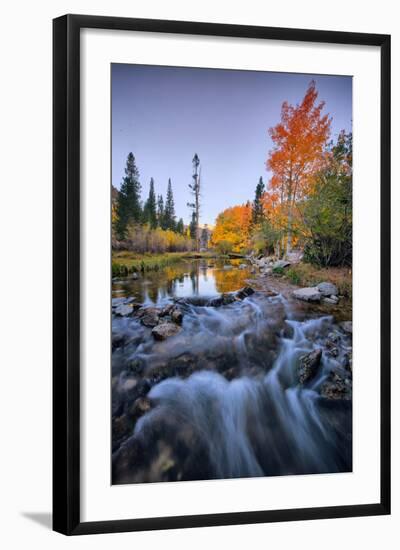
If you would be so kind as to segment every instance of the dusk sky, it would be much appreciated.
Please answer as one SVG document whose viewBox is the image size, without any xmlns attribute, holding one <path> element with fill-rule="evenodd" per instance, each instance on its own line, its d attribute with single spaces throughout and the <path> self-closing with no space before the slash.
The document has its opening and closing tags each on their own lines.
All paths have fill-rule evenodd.
<svg viewBox="0 0 400 550">
<path fill-rule="evenodd" d="M 217 214 L 227 207 L 253 200 L 255 188 L 261 175 L 267 185 L 270 176 L 265 165 L 272 143 L 267 130 L 279 122 L 282 102 L 286 100 L 293 104 L 301 102 L 310 81 L 315 80 L 320 99 L 325 101 L 324 113 L 329 113 L 332 118 L 331 137 L 335 139 L 340 129 L 351 130 L 352 120 L 352 77 L 276 73 L 212 69 L 200 69 L 112 64 L 112 184 L 119 189 L 127 156 L 130 151 L 135 155 L 142 186 L 142 200 L 147 199 L 150 177 L 154 178 L 156 195 L 162 193 L 165 199 L 168 178 L 171 178 L 175 201 L 176 215 L 189 224 L 190 212 L 186 204 L 192 200 L 187 186 L 192 180 L 192 158 L 196 152 L 201 162 L 202 205 L 200 223 L 214 224 Z"/>
</svg>

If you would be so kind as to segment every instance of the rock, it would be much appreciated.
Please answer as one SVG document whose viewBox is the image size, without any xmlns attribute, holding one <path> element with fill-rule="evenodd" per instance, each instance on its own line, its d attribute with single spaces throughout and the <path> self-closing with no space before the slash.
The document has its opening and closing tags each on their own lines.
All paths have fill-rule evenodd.
<svg viewBox="0 0 400 550">
<path fill-rule="evenodd" d="M 183 320 L 183 314 L 181 310 L 177 308 L 174 308 L 171 312 L 171 318 L 174 323 L 181 324 Z"/>
<path fill-rule="evenodd" d="M 328 354 L 333 357 L 335 357 L 335 358 L 339 356 L 339 350 L 338 348 L 333 346 L 328 349 Z"/>
<path fill-rule="evenodd" d="M 350 334 L 352 334 L 352 321 L 344 321 L 340 323 L 339 324 L 339 325 L 345 333 Z"/>
<path fill-rule="evenodd" d="M 280 268 L 285 268 L 291 265 L 291 264 L 289 261 L 285 260 L 278 260 L 272 265 L 273 269 Z"/>
<path fill-rule="evenodd" d="M 330 374 L 327 381 L 322 385 L 320 393 L 324 397 L 331 400 L 337 400 L 339 399 L 350 400 L 352 395 L 352 383 L 351 378 L 343 375 L 341 371 L 334 369 Z"/>
<path fill-rule="evenodd" d="M 128 299 L 127 297 L 123 303 L 126 304 L 133 304 L 135 299 L 134 297 L 128 297 Z"/>
<path fill-rule="evenodd" d="M 273 270 L 272 269 L 271 267 L 266 267 L 268 268 L 264 268 L 261 272 L 262 276 L 267 276 L 271 275 Z"/>
<path fill-rule="evenodd" d="M 122 304 L 118 306 L 117 306 L 115 310 L 115 314 L 119 316 L 127 316 L 132 314 L 133 313 L 133 309 L 132 305 L 128 304 Z"/>
<path fill-rule="evenodd" d="M 333 284 L 329 282 L 322 282 L 317 285 L 317 288 L 321 294 L 325 297 L 336 296 L 338 295 L 338 291 L 337 287 Z"/>
<path fill-rule="evenodd" d="M 170 315 L 173 310 L 174 310 L 175 306 L 174 304 L 168 304 L 161 310 L 160 315 L 161 316 L 163 316 Z"/>
<path fill-rule="evenodd" d="M 267 289 L 267 290 L 261 292 L 265 293 L 263 294 L 268 297 L 275 297 L 279 295 L 279 293 L 275 291 Z"/>
<path fill-rule="evenodd" d="M 247 268 L 248 267 L 247 264 L 243 264 L 243 263 L 239 265 L 239 269 L 240 269 L 242 270 Z"/>
<path fill-rule="evenodd" d="M 314 378 L 321 361 L 322 353 L 322 349 L 317 349 L 300 357 L 299 361 L 298 372 L 299 380 L 300 384 L 303 384 Z"/>
<path fill-rule="evenodd" d="M 225 270 L 231 270 L 233 268 L 232 265 L 224 265 L 223 268 Z"/>
<path fill-rule="evenodd" d="M 326 304 L 335 305 L 337 304 L 337 300 L 334 300 L 329 297 L 324 297 L 323 295 L 322 300 L 322 302 Z"/>
<path fill-rule="evenodd" d="M 321 299 L 321 294 L 318 289 L 317 287 L 307 287 L 305 288 L 298 289 L 294 291 L 293 292 L 293 296 L 298 299 L 303 301 L 310 302 L 319 302 Z"/>
<path fill-rule="evenodd" d="M 164 340 L 168 338 L 177 334 L 181 329 L 177 324 L 170 322 L 166 322 L 158 325 L 153 328 L 152 333 L 156 340 Z"/>
<path fill-rule="evenodd" d="M 250 287 L 243 287 L 242 289 L 238 290 L 235 294 L 235 296 L 236 298 L 241 300 L 253 294 L 254 294 L 254 290 Z"/>
<path fill-rule="evenodd" d="M 113 351 L 118 348 L 125 344 L 125 335 L 120 333 L 114 333 L 113 331 L 112 336 L 112 349 Z"/>
<path fill-rule="evenodd" d="M 116 298 L 112 298 L 112 307 L 114 307 L 114 308 L 124 303 L 125 299 L 124 297 L 120 297 Z"/>
<path fill-rule="evenodd" d="M 140 277 L 139 276 L 137 272 L 133 272 L 132 277 L 132 279 L 136 280 Z"/>
<path fill-rule="evenodd" d="M 343 368 L 344 368 L 352 372 L 352 352 L 347 352 L 349 353 L 345 353 L 343 357 L 342 364 Z"/>
<path fill-rule="evenodd" d="M 292 263 L 297 263 L 301 261 L 303 257 L 303 252 L 300 250 L 294 250 L 286 254 L 286 259 Z"/>
<path fill-rule="evenodd" d="M 159 322 L 159 316 L 161 312 L 160 309 L 153 307 L 146 307 L 148 308 L 143 308 L 138 311 L 137 314 L 141 321 L 143 325 L 151 328 L 156 326 Z"/>
<path fill-rule="evenodd" d="M 335 295 L 332 294 L 330 297 L 330 299 L 336 302 L 337 304 L 339 301 L 339 297 Z"/>
<path fill-rule="evenodd" d="M 338 333 L 334 332 L 330 332 L 327 337 L 329 343 L 335 344 L 340 340 L 340 336 Z"/>
<path fill-rule="evenodd" d="M 136 419 L 138 418 L 150 410 L 151 406 L 151 403 L 149 398 L 145 396 L 146 397 L 138 397 L 130 407 L 128 412 L 130 416 Z"/>
<path fill-rule="evenodd" d="M 214 307 L 218 307 L 228 305 L 236 301 L 235 295 L 231 294 L 222 294 L 222 295 L 216 298 L 214 298 L 208 301 L 206 305 L 209 306 Z"/>
</svg>

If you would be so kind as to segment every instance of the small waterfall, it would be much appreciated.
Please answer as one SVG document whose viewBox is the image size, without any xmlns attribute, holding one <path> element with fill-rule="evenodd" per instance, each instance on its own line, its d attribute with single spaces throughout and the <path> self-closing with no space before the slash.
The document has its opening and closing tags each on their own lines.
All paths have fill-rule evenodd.
<svg viewBox="0 0 400 550">
<path fill-rule="evenodd" d="M 186 304 L 182 333 L 174 339 L 155 344 L 149 336 L 136 346 L 129 360 L 141 362 L 143 374 L 152 386 L 147 395 L 151 408 L 137 420 L 132 435 L 125 440 L 113 457 L 113 480 L 118 483 L 194 479 L 210 479 L 351 471 L 351 403 L 331 402 L 322 399 L 318 390 L 333 368 L 340 368 L 338 359 L 323 352 L 318 371 L 312 380 L 304 385 L 299 384 L 298 369 L 300 357 L 318 349 L 323 349 L 327 334 L 335 328 L 333 317 L 323 316 L 316 319 L 296 320 L 287 301 L 279 295 L 268 299 L 250 297 L 224 307 Z M 173 375 L 174 369 L 183 356 L 190 363 L 193 357 L 194 372 L 187 376 Z M 123 388 L 129 388 L 129 382 L 123 377 L 120 383 Z M 232 380 L 225 375 L 233 369 Z M 162 361 L 167 361 L 168 368 L 162 364 L 155 368 Z"/>
</svg>

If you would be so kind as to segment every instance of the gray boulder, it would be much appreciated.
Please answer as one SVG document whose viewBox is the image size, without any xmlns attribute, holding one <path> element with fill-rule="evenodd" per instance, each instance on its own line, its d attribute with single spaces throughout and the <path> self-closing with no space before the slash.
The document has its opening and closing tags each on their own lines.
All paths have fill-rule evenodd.
<svg viewBox="0 0 400 550">
<path fill-rule="evenodd" d="M 293 291 L 293 296 L 297 299 L 308 302 L 320 302 L 322 296 L 317 287 L 308 287 L 299 289 Z"/>
<path fill-rule="evenodd" d="M 338 291 L 337 287 L 333 284 L 329 282 L 322 282 L 317 285 L 318 291 L 325 297 L 329 297 L 333 295 L 336 296 L 338 295 Z"/>
<path fill-rule="evenodd" d="M 127 316 L 132 314 L 133 310 L 133 309 L 132 305 L 128 304 L 120 304 L 122 305 L 118 305 L 115 310 L 115 314 L 119 316 Z"/>
<path fill-rule="evenodd" d="M 166 322 L 158 325 L 153 328 L 152 333 L 156 340 L 164 340 L 179 333 L 181 329 L 177 324 L 170 322 Z"/>
</svg>

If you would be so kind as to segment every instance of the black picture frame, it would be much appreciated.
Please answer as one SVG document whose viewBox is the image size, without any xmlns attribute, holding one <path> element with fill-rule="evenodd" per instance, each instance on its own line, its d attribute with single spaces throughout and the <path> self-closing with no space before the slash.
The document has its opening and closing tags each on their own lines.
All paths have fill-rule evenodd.
<svg viewBox="0 0 400 550">
<path fill-rule="evenodd" d="M 79 15 L 66 15 L 53 20 L 53 271 L 53 530 L 70 535 L 227 525 L 380 515 L 390 514 L 390 36 L 386 35 L 190 22 Z M 380 468 L 381 493 L 379 502 L 369 504 L 198 515 L 90 522 L 81 522 L 80 517 L 80 30 L 88 28 L 245 38 L 371 46 L 379 46 L 381 51 L 381 160 L 380 182 L 381 204 L 381 348 L 380 381 L 381 417 Z"/>
</svg>

